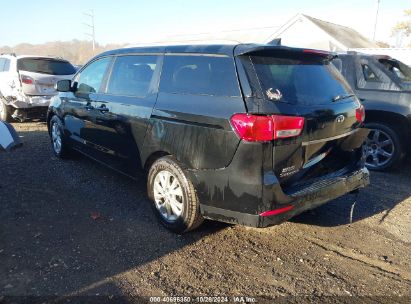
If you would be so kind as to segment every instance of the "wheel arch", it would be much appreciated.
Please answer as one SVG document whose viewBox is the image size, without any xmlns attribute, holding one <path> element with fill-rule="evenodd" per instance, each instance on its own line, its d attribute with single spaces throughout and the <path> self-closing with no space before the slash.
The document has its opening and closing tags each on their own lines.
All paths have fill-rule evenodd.
<svg viewBox="0 0 411 304">
<path fill-rule="evenodd" d="M 378 110 L 367 110 L 366 113 L 365 123 L 383 123 L 387 125 L 392 127 L 395 131 L 397 131 L 401 139 L 405 138 L 409 129 L 408 122 L 406 117 L 400 114 L 393 112 Z"/>
<path fill-rule="evenodd" d="M 143 159 L 143 166 L 144 172 L 148 172 L 151 166 L 154 162 L 162 157 L 167 156 L 171 156 L 171 154 L 165 151 L 157 151 L 152 153 L 146 158 L 145 162 Z"/>
</svg>

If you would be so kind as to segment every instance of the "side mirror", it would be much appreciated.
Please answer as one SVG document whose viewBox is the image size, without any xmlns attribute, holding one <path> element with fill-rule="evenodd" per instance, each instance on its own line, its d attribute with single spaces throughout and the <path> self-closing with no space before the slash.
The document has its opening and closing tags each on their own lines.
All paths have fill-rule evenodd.
<svg viewBox="0 0 411 304">
<path fill-rule="evenodd" d="M 58 92 L 67 92 L 71 91 L 71 80 L 61 80 L 57 82 L 55 88 Z"/>
</svg>

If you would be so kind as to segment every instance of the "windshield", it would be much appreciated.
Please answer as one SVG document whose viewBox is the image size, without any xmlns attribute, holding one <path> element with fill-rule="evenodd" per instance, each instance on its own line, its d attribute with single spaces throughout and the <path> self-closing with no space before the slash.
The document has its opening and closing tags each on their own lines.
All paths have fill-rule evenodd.
<svg viewBox="0 0 411 304">
<path fill-rule="evenodd" d="M 44 74 L 57 75 L 70 75 L 75 74 L 76 70 L 69 62 L 61 60 L 50 59 L 38 58 L 22 58 L 24 59 L 19 59 L 17 64 L 18 66 L 18 70 L 22 70 L 24 71 Z"/>
<path fill-rule="evenodd" d="M 280 102 L 309 105 L 322 104 L 332 102 L 337 96 L 341 97 L 353 94 L 348 84 L 343 77 L 333 65 L 329 61 L 322 58 L 283 58 L 254 56 L 252 59 L 258 77 L 263 90 L 268 99 Z"/>
<path fill-rule="evenodd" d="M 402 81 L 407 82 L 411 82 L 411 67 L 410 67 L 403 63 L 397 60 L 391 59 L 380 59 L 379 62 L 383 64 L 389 71 L 393 73 Z"/>
</svg>

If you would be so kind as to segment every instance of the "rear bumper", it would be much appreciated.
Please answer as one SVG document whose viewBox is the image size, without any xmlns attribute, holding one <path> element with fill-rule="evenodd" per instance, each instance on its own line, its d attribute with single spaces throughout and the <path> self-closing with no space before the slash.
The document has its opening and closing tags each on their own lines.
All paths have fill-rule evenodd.
<svg viewBox="0 0 411 304">
<path fill-rule="evenodd" d="M 307 187 L 288 195 L 293 199 L 284 206 L 278 205 L 278 209 L 288 206 L 293 206 L 292 210 L 276 215 L 268 216 L 264 216 L 227 210 L 205 205 L 201 205 L 201 210 L 204 217 L 210 219 L 231 223 L 261 228 L 282 223 L 290 218 L 307 210 L 312 209 L 324 204 L 329 201 L 366 186 L 369 184 L 369 171 L 364 168 L 340 176 L 322 180 Z"/>
<path fill-rule="evenodd" d="M 9 105 L 13 107 L 13 108 L 22 109 L 28 109 L 36 107 L 41 107 L 46 108 L 50 105 L 50 101 L 53 96 L 49 95 L 51 96 L 21 96 L 15 100 L 9 102 Z"/>
</svg>

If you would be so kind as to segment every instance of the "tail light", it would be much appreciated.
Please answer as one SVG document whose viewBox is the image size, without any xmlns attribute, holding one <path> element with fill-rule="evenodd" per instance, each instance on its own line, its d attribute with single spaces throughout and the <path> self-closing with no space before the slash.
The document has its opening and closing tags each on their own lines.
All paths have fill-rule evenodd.
<svg viewBox="0 0 411 304">
<path fill-rule="evenodd" d="M 231 122 L 236 132 L 242 140 L 254 142 L 257 141 L 269 141 L 282 138 L 296 137 L 300 135 L 304 126 L 304 118 L 300 117 L 275 115 L 269 116 L 264 116 L 245 114 L 236 114 L 231 117 Z"/>
<path fill-rule="evenodd" d="M 25 75 L 21 75 L 21 82 L 25 84 L 31 85 L 34 84 L 34 79 L 30 77 Z"/>
<path fill-rule="evenodd" d="M 365 109 L 363 105 L 360 105 L 360 107 L 356 109 L 356 117 L 357 121 L 362 123 L 363 122 L 365 121 Z"/>
</svg>

